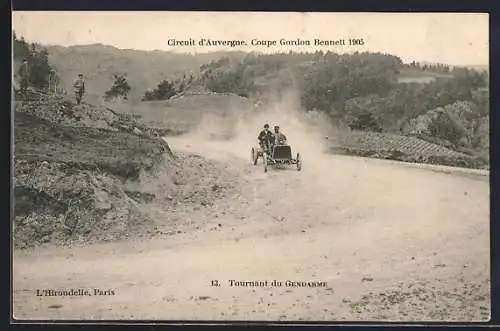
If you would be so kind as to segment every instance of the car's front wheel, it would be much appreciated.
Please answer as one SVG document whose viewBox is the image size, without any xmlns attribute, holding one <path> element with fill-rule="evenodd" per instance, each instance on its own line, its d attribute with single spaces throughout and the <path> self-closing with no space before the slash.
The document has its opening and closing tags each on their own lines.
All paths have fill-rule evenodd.
<svg viewBox="0 0 500 331">
<path fill-rule="evenodd" d="M 251 153 L 251 158 L 254 165 L 256 165 L 258 160 L 258 155 L 256 150 L 254 149 L 256 148 L 252 148 Z"/>
</svg>

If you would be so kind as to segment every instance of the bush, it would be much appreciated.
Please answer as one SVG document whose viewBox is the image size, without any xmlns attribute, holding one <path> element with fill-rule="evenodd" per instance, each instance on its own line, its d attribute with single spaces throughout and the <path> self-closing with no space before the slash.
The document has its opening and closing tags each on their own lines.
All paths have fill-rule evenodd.
<svg viewBox="0 0 500 331">
<path fill-rule="evenodd" d="M 167 100 L 176 95 L 178 91 L 177 90 L 173 81 L 163 80 L 158 84 L 157 88 L 151 91 L 146 91 L 142 99 L 142 101 L 162 100 Z"/>
<path fill-rule="evenodd" d="M 105 100 L 108 100 L 120 98 L 120 97 L 126 100 L 127 96 L 131 89 L 131 87 L 128 82 L 125 76 L 126 75 L 116 75 L 115 73 L 114 78 L 115 80 L 112 87 L 107 91 L 105 93 Z"/>
<path fill-rule="evenodd" d="M 467 131 L 461 126 L 453 120 L 449 114 L 445 112 L 439 112 L 436 118 L 430 123 L 429 128 L 430 134 L 440 139 L 446 140 L 450 142 L 456 146 L 456 147 L 460 145 L 461 139 L 467 135 Z"/>
<path fill-rule="evenodd" d="M 22 36 L 19 40 L 14 32 L 13 39 L 13 55 L 15 62 L 20 62 L 24 59 L 28 60 L 29 70 L 29 84 L 34 87 L 40 89 L 44 89 L 48 87 L 52 69 L 49 63 L 47 50 L 34 43 L 28 44 Z"/>
<path fill-rule="evenodd" d="M 371 112 L 365 111 L 354 116 L 352 120 L 348 124 L 351 129 L 367 131 L 381 132 L 383 131 L 378 120 Z"/>
</svg>

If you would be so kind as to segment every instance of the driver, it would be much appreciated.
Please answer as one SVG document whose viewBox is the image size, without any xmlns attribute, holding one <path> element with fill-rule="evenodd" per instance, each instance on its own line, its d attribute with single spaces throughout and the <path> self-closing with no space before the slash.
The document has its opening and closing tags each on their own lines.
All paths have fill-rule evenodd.
<svg viewBox="0 0 500 331">
<path fill-rule="evenodd" d="M 281 128 L 277 125 L 275 126 L 274 127 L 274 145 L 285 145 L 287 139 L 285 135 L 279 131 L 280 129 Z"/>
<path fill-rule="evenodd" d="M 273 135 L 271 131 L 269 129 L 269 124 L 265 124 L 264 127 L 264 128 L 259 134 L 258 138 L 260 147 L 264 150 L 266 145 L 268 146 L 273 140 Z"/>
</svg>

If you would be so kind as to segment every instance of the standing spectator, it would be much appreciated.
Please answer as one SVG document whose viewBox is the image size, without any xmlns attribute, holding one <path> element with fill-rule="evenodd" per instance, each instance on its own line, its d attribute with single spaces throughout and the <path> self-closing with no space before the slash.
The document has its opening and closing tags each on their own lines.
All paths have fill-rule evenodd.
<svg viewBox="0 0 500 331">
<path fill-rule="evenodd" d="M 80 104 L 82 98 L 85 92 L 85 81 L 83 77 L 83 74 L 79 74 L 78 77 L 79 78 L 75 80 L 73 84 L 77 104 Z"/>
</svg>

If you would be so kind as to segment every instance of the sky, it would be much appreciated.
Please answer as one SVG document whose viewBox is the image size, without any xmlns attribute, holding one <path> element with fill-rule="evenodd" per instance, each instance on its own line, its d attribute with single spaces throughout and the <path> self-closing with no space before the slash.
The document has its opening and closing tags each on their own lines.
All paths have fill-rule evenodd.
<svg viewBox="0 0 500 331">
<path fill-rule="evenodd" d="M 399 56 L 404 62 L 417 61 L 439 62 L 454 65 L 487 65 L 489 61 L 489 14 L 473 13 L 290 13 L 233 12 L 90 12 L 38 11 L 24 12 L 14 11 L 12 21 L 13 29 L 18 36 L 47 45 L 60 45 L 64 46 L 100 43 L 124 49 L 151 50 L 198 53 L 220 50 L 237 50 L 262 52 L 313 51 L 320 50 L 340 53 L 358 51 L 382 52 Z M 199 45 L 201 38 L 215 40 L 243 40 L 246 45 L 232 47 Z M 280 45 L 281 39 L 294 41 L 298 39 L 302 41 L 308 40 L 311 44 L 291 45 Z M 193 40 L 195 45 L 169 45 L 169 39 L 178 41 Z M 331 45 L 314 45 L 315 39 L 336 42 Z M 349 39 L 363 39 L 362 45 L 349 45 Z M 268 41 L 265 45 L 252 46 L 252 40 Z"/>
</svg>

